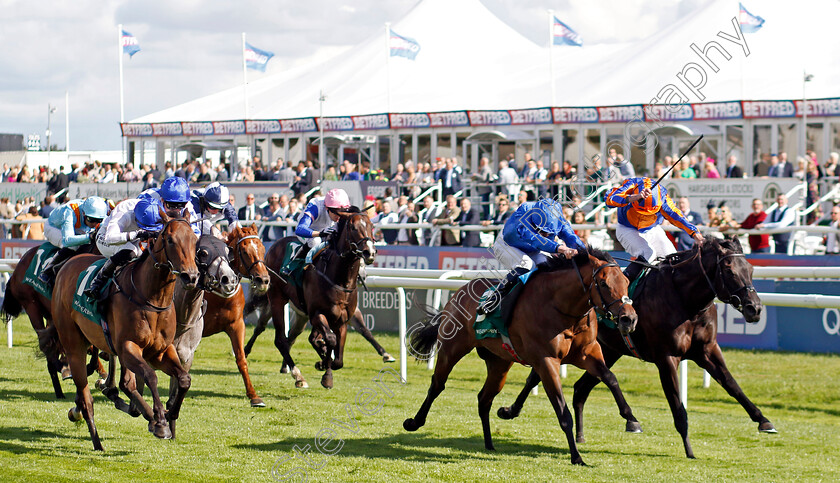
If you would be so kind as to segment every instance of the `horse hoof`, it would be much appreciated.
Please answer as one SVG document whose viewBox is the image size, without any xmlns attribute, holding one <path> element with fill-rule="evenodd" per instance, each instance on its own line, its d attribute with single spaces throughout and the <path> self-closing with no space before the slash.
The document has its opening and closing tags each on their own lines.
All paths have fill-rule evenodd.
<svg viewBox="0 0 840 483">
<path fill-rule="evenodd" d="M 65 380 L 72 379 L 72 374 L 69 368 L 70 367 L 64 367 L 66 368 L 62 369 L 61 374 L 62 380 Z"/>
<path fill-rule="evenodd" d="M 417 423 L 414 418 L 409 418 L 404 421 L 403 426 L 406 431 L 413 432 L 420 428 L 422 425 Z"/>
<path fill-rule="evenodd" d="M 329 375 L 325 374 L 322 378 L 321 380 L 321 384 L 324 388 L 328 389 L 332 389 L 333 387 L 333 379 L 331 375 Z"/>
<path fill-rule="evenodd" d="M 518 412 L 516 413 L 513 412 L 510 407 L 500 407 L 497 412 L 498 417 L 502 419 L 509 420 L 513 419 L 518 416 Z"/>
<path fill-rule="evenodd" d="M 118 389 L 115 387 L 102 387 L 100 388 L 103 394 L 104 395 L 110 400 L 114 400 L 118 394 Z"/>
<path fill-rule="evenodd" d="M 583 458 L 578 457 L 577 459 L 573 459 L 572 462 L 573 465 L 585 466 L 589 466 L 581 459 Z"/>
<path fill-rule="evenodd" d="M 317 361 L 314 366 L 316 370 L 321 371 L 325 370 L 323 365 L 322 361 Z"/>
<path fill-rule="evenodd" d="M 149 431 L 156 437 L 160 439 L 165 439 L 167 440 L 172 439 L 172 434 L 168 423 L 159 424 L 153 421 L 149 423 Z"/>
<path fill-rule="evenodd" d="M 766 421 L 759 424 L 759 432 L 771 434 L 777 434 L 778 432 L 774 426 L 770 421 Z"/>
<path fill-rule="evenodd" d="M 388 363 L 392 363 L 396 361 L 396 359 L 386 352 L 382 356 L 383 362 Z"/>
<path fill-rule="evenodd" d="M 295 383 L 295 387 L 298 388 L 309 388 L 308 383 L 305 381 L 296 381 Z"/>
<path fill-rule="evenodd" d="M 80 409 L 77 407 L 72 407 L 68 412 L 68 419 L 72 422 L 77 422 L 81 421 L 82 417 L 82 413 Z"/>
<path fill-rule="evenodd" d="M 286 374 L 290 372 L 290 370 L 288 366 L 287 365 L 283 365 L 280 370 L 281 374 Z"/>
<path fill-rule="evenodd" d="M 258 397 L 251 399 L 250 403 L 251 407 L 257 407 L 259 408 L 266 407 L 266 405 L 262 399 Z"/>
<path fill-rule="evenodd" d="M 96 380 L 95 384 L 95 388 L 98 390 L 103 390 L 105 387 L 105 380 L 104 378 L 100 378 Z"/>
<path fill-rule="evenodd" d="M 585 437 L 581 435 L 576 437 L 576 443 L 581 444 L 585 444 L 586 442 Z"/>
<path fill-rule="evenodd" d="M 640 423 L 636 421 L 627 421 L 626 426 L 626 432 L 633 433 L 643 433 Z"/>
</svg>

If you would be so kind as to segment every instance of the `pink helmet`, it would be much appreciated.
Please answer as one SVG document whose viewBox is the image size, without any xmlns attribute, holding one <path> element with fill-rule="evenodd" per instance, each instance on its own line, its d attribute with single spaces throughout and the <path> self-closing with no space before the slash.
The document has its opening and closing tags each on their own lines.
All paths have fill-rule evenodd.
<svg viewBox="0 0 840 483">
<path fill-rule="evenodd" d="M 342 189 L 332 189 L 326 194 L 325 201 L 325 206 L 329 208 L 337 208 L 342 209 L 349 208 L 351 205 L 347 193 Z"/>
</svg>

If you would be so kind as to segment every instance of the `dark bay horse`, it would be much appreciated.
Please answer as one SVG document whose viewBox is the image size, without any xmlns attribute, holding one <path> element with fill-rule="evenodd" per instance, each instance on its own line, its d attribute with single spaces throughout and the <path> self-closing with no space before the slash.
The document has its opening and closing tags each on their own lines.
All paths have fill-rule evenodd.
<svg viewBox="0 0 840 483">
<path fill-rule="evenodd" d="M 361 259 L 367 264 L 373 264 L 376 252 L 373 242 L 373 225 L 367 215 L 353 206 L 349 211 L 340 212 L 336 234 L 330 240 L 327 247 L 304 272 L 302 294 L 284 280 L 276 276 L 267 293 L 271 308 L 271 315 L 275 323 L 275 343 L 296 382 L 296 387 L 307 387 L 307 383 L 290 355 L 290 343 L 285 332 L 283 310 L 284 305 L 290 302 L 302 312 L 307 314 L 312 327 L 309 341 L 321 358 L 320 366 L 325 372 L 321 380 L 322 387 L 329 388 L 333 386 L 333 370 L 343 367 L 343 352 L 346 339 L 347 325 L 357 309 L 357 280 Z M 280 270 L 289 241 L 298 241 L 298 237 L 286 237 L 273 244 L 266 255 L 266 264 L 275 272 Z"/>
<path fill-rule="evenodd" d="M 34 259 L 42 268 L 47 262 L 39 258 L 40 244 L 27 250 L 15 267 L 6 286 L 1 312 L 5 315 L 7 322 L 13 318 L 19 316 L 22 311 L 28 315 L 31 324 L 36 333 L 45 329 L 47 323 L 51 322 L 51 301 L 24 282 L 25 273 Z M 63 399 L 65 398 L 59 379 L 59 373 L 64 380 L 70 378 L 70 371 L 64 359 L 64 349 L 58 349 L 56 358 L 47 358 L 47 369 L 51 379 L 56 398 Z M 93 351 L 91 361 L 87 367 L 87 375 L 91 375 L 95 369 L 104 378 L 106 373 L 99 360 L 97 351 Z M 79 249 L 79 254 L 88 253 L 98 254 L 95 244 L 88 244 Z M 44 348 L 39 348 L 45 353 Z"/>
<path fill-rule="evenodd" d="M 626 355 L 656 364 L 659 371 L 661 384 L 673 415 L 675 426 L 682 438 L 687 458 L 694 458 L 688 435 L 687 413 L 679 398 L 677 367 L 682 359 L 692 360 L 705 370 L 733 397 L 741 404 L 761 432 L 776 433 L 774 426 L 746 396 L 728 370 L 716 339 L 717 327 L 717 310 L 713 301 L 715 297 L 740 311 L 749 323 L 759 322 L 762 305 L 752 283 L 753 266 L 745 259 L 739 239 L 720 241 L 708 236 L 701 248 L 678 253 L 668 257 L 642 281 L 642 285 L 633 300 L 640 320 L 630 340 L 634 350 L 629 349 L 618 330 L 601 326 L 598 335 L 607 365 L 611 368 L 619 358 Z M 584 442 L 583 409 L 590 392 L 599 381 L 586 372 L 575 384 L 573 403 L 576 421 L 577 441 Z M 531 388 L 538 384 L 541 378 L 532 371 L 526 384 L 513 406 L 499 409 L 499 416 L 508 419 L 518 416 Z"/>
<path fill-rule="evenodd" d="M 116 277 L 115 284 L 111 284 L 104 312 L 108 332 L 71 307 L 78 277 L 100 257 L 84 255 L 73 258 L 59 271 L 52 301 L 53 325 L 39 333 L 39 340 L 44 347 L 56 348 L 59 341 L 66 351 L 77 390 L 76 405 L 67 413 L 72 422 L 85 417 L 95 450 L 103 450 L 94 419 L 93 402 L 84 371 L 84 358 L 87 347 L 92 344 L 101 350 L 117 356 L 128 371 L 140 375 L 149 386 L 154 400 L 153 408 L 149 406 L 136 389 L 129 387 L 133 402 L 142 408 L 142 412 L 149 420 L 149 430 L 157 437 L 167 439 L 174 437 L 174 427 L 170 428 L 168 422 L 177 420 L 181 404 L 190 385 L 190 377 L 181 365 L 172 342 L 176 332 L 176 319 L 173 304 L 173 293 L 178 277 L 189 288 L 194 287 L 198 280 L 198 270 L 195 263 L 196 238 L 187 218 L 171 218 L 161 210 L 162 230 L 139 259 L 126 266 Z M 178 379 L 178 390 L 169 396 L 175 401 L 169 411 L 164 411 L 157 388 L 157 377 L 153 367 L 163 370 L 167 375 Z"/>
<path fill-rule="evenodd" d="M 531 277 L 521 293 L 512 312 L 509 330 L 513 353 L 497 338 L 477 340 L 473 327 L 479 299 L 486 289 L 496 284 L 488 279 L 475 279 L 460 289 L 450 299 L 444 309 L 433 317 L 432 323 L 422 328 L 413 327 L 410 343 L 413 353 L 420 358 L 429 357 L 437 346 L 437 361 L 428 394 L 414 418 L 405 419 L 403 426 L 407 431 L 415 431 L 424 425 L 432 403 L 444 389 L 447 378 L 456 363 L 475 348 L 486 364 L 487 378 L 478 398 L 478 410 L 482 425 L 486 450 L 494 450 L 489 422 L 489 413 L 493 400 L 503 387 L 507 374 L 516 359 L 533 367 L 544 380 L 545 392 L 567 437 L 573 464 L 584 464 L 572 434 L 572 417 L 561 390 L 560 365 L 564 363 L 574 364 L 603 381 L 611 388 L 622 413 L 629 420 L 635 421 L 615 378 L 606 365 L 597 338 L 597 324 L 589 315 L 593 308 L 615 320 L 624 333 L 631 332 L 636 322 L 636 314 L 627 295 L 628 281 L 608 254 L 590 248 L 588 253 L 580 253 L 570 260 L 556 256 L 550 258 Z"/>
<path fill-rule="evenodd" d="M 178 332 L 174 342 L 177 351 L 184 368 L 189 371 L 192 364 L 195 351 L 201 339 L 222 332 L 226 333 L 230 339 L 237 366 L 245 385 L 246 393 L 252 407 L 264 407 L 265 403 L 257 394 L 251 382 L 244 347 L 245 325 L 243 310 L 246 301 L 237 276 L 234 290 L 212 290 L 203 292 L 203 299 L 206 303 L 206 307 L 202 314 L 201 290 L 183 290 L 180 285 L 176 288 L 175 300 L 182 305 L 176 308 L 179 320 Z M 269 286 L 269 275 L 264 262 L 265 249 L 257 234 L 259 229 L 253 225 L 249 227 L 237 227 L 232 231 L 223 235 L 224 242 L 217 240 L 219 244 L 226 245 L 231 257 L 231 264 L 239 276 L 250 278 L 253 289 L 256 293 L 265 293 Z M 170 386 L 171 391 L 175 390 L 176 380 L 172 379 Z"/>
</svg>

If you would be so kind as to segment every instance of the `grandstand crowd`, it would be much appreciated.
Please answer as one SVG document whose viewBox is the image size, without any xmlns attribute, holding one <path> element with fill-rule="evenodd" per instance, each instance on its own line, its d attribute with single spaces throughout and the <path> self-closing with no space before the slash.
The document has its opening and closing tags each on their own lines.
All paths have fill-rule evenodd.
<svg viewBox="0 0 840 483">
<path fill-rule="evenodd" d="M 69 183 L 142 183 L 142 190 L 156 187 L 167 177 L 178 176 L 198 185 L 213 182 L 273 182 L 281 188 L 264 200 L 248 194 L 244 200 L 230 199 L 242 221 L 296 223 L 310 198 L 319 195 L 320 181 L 393 181 L 395 185 L 378 198 L 366 197 L 363 207 L 377 226 L 377 243 L 395 245 L 490 246 L 495 232 L 522 202 L 550 196 L 565 203 L 564 217 L 575 225 L 588 225 L 575 231 L 585 242 L 615 243 L 614 234 L 605 228 L 616 220 L 603 212 L 587 213 L 580 209 L 582 199 L 605 185 L 618 186 L 626 179 L 637 175 L 632 164 L 613 148 L 604 159 L 597 155 L 587 162 L 583 174 L 570 162 L 552 162 L 547 167 L 542 159 L 533 159 L 528 152 L 519 160 L 512 153 L 499 162 L 498 170 L 493 170 L 488 158 L 481 158 L 476 172 L 468 174 L 458 158 L 437 158 L 432 162 L 398 163 L 394 172 L 372 169 L 369 162 L 330 164 L 322 175 L 316 160 L 263 162 L 259 155 L 238 164 L 233 171 L 229 163 L 214 163 L 210 159 L 186 161 L 177 166 L 167 161 L 162 171 L 151 165 L 90 163 L 54 169 L 3 166 L 2 182 L 46 183 L 47 195 L 40 200 L 30 197 L 13 202 L 7 197 L 0 199 L 0 219 L 27 221 L 25 224 L 1 224 L 4 237 L 43 239 L 43 220 L 61 203 Z M 668 156 L 655 163 L 654 172 L 639 175 L 680 179 L 715 178 L 795 178 L 807 183 L 804 207 L 814 204 L 838 182 L 840 156 L 833 151 L 821 164 L 813 150 L 791 162 L 786 153 L 760 155 L 750 174 L 744 170 L 735 156 L 730 156 L 720 171 L 717 162 L 702 152 L 686 157 L 668 172 L 676 157 Z M 679 208 L 693 224 L 715 228 L 722 233 L 737 229 L 757 229 L 790 226 L 797 222 L 795 210 L 789 208 L 783 194 L 776 200 L 779 207 L 767 214 L 762 200 L 752 200 L 752 213 L 743 220 L 735 220 L 726 204 L 691 207 L 687 198 L 677 200 Z M 750 251 L 786 253 L 791 234 L 749 235 Z M 835 204 L 827 214 L 820 207 L 808 214 L 803 223 L 839 227 L 840 207 Z M 263 225 L 260 237 L 269 242 L 293 234 L 294 227 Z M 821 241 L 826 253 L 840 253 L 840 241 L 835 233 L 828 233 Z M 691 248 L 692 239 L 678 235 L 673 240 L 678 249 Z M 386 228 L 407 223 L 431 224 L 434 228 Z M 439 183 L 441 203 L 426 189 Z M 458 226 L 487 226 L 486 231 L 460 230 Z"/>
</svg>

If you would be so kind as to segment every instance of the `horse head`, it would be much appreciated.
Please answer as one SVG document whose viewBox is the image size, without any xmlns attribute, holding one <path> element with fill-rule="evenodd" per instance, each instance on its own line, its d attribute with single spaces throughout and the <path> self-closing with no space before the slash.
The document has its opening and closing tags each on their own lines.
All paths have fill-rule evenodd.
<svg viewBox="0 0 840 483">
<path fill-rule="evenodd" d="M 195 260 L 196 252 L 196 238 L 189 221 L 189 213 L 184 217 L 170 217 L 161 209 L 159 213 L 163 227 L 153 243 L 150 252 L 156 261 L 155 268 L 166 268 L 174 274 L 179 276 L 185 287 L 190 290 L 194 289 L 197 285 L 199 273 Z"/>
<path fill-rule="evenodd" d="M 351 207 L 351 209 L 344 212 L 339 213 L 337 248 L 342 257 L 352 257 L 364 259 L 365 264 L 370 265 L 374 262 L 376 251 L 373 240 L 373 224 L 365 213 L 361 212 L 355 207 Z"/>
<path fill-rule="evenodd" d="M 701 248 L 703 272 L 708 283 L 717 298 L 742 313 L 746 321 L 750 323 L 755 323 L 759 321 L 762 308 L 762 303 L 752 283 L 753 267 L 746 259 L 740 242 L 737 237 L 721 241 L 713 238 L 707 237 Z M 711 271 L 707 268 L 713 264 Z"/>
<path fill-rule="evenodd" d="M 240 275 L 251 279 L 251 285 L 256 293 L 263 294 L 268 290 L 270 283 L 269 273 L 265 263 L 265 248 L 258 235 L 259 228 L 254 224 L 250 226 L 238 226 L 231 232 L 224 234 L 224 239 L 232 256 L 233 264 Z"/>
<path fill-rule="evenodd" d="M 628 294 L 629 283 L 616 262 L 606 252 L 601 256 L 595 256 L 590 251 L 589 260 L 593 268 L 593 276 L 589 292 L 589 296 L 596 311 L 602 316 L 614 321 L 622 335 L 627 335 L 635 330 L 638 318 Z"/>
<path fill-rule="evenodd" d="M 210 290 L 225 298 L 231 298 L 239 289 L 239 278 L 231 267 L 228 256 L 226 243 L 212 235 L 202 235 L 197 242 L 196 263 L 200 271 L 202 280 L 201 284 L 205 290 Z"/>
</svg>

